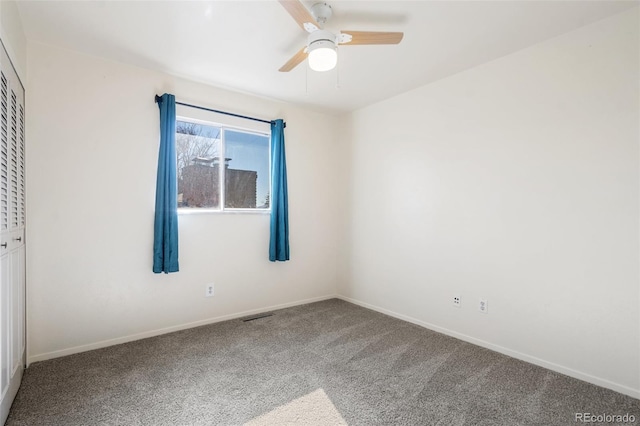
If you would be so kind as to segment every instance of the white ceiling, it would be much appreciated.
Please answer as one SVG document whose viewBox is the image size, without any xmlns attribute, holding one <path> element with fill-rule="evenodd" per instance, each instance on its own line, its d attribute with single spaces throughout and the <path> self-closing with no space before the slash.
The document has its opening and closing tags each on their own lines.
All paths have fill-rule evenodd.
<svg viewBox="0 0 640 426">
<path fill-rule="evenodd" d="M 353 110 L 516 51 L 638 5 L 635 1 L 419 1 L 331 0 L 334 14 L 326 29 L 341 30 L 404 31 L 405 37 L 401 44 L 388 46 L 340 46 L 337 70 L 321 73 L 307 70 L 306 62 L 287 74 L 276 71 L 305 43 L 306 35 L 276 0 L 250 1 L 41 1 L 19 0 L 18 5 L 28 39 L 62 47 L 184 77 L 218 86 L 332 111 Z M 315 0 L 302 0 L 308 8 Z"/>
</svg>

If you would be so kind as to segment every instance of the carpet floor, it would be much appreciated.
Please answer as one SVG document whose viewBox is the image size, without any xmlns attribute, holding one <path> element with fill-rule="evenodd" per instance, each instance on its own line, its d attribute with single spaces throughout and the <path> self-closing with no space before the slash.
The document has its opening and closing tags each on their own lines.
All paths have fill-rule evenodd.
<svg viewBox="0 0 640 426">
<path fill-rule="evenodd" d="M 7 426 L 22 425 L 310 425 L 565 425 L 576 424 L 575 413 L 634 415 L 636 421 L 627 424 L 640 424 L 640 400 L 577 380 L 337 299 L 274 311 L 272 316 L 247 322 L 232 320 L 32 364 L 27 370 L 7 421 Z"/>
</svg>

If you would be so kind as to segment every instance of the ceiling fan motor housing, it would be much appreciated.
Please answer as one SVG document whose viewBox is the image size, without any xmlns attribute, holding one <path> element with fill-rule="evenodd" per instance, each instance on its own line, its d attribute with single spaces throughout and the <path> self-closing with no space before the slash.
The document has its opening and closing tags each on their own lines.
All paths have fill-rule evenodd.
<svg viewBox="0 0 640 426">
<path fill-rule="evenodd" d="M 328 42 L 335 46 L 336 42 L 336 36 L 329 31 L 323 30 L 316 30 L 308 35 L 307 41 L 307 45 L 309 49 L 313 45 L 321 43 L 324 44 Z"/>
</svg>

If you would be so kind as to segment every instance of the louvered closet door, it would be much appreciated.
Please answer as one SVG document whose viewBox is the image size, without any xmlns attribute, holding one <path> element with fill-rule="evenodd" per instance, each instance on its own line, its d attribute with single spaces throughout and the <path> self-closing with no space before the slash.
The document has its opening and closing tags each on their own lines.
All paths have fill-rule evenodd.
<svg viewBox="0 0 640 426">
<path fill-rule="evenodd" d="M 8 230 L 9 222 L 9 132 L 9 96 L 8 81 L 4 72 L 1 73 L 1 114 L 0 118 L 1 122 L 1 140 L 0 161 L 1 165 L 0 184 L 0 212 L 1 216 L 0 221 L 0 233 L 4 236 Z"/>
<path fill-rule="evenodd" d="M 0 53 L 0 399 L 0 425 L 5 422 L 12 402 L 19 387 L 25 362 L 25 224 L 25 123 L 24 90 L 3 46 Z"/>
</svg>

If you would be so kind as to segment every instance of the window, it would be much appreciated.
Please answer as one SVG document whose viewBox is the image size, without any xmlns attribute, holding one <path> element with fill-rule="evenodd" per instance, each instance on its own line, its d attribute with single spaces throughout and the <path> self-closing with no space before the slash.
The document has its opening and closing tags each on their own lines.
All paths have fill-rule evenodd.
<svg viewBox="0 0 640 426">
<path fill-rule="evenodd" d="M 263 127 L 262 131 L 220 124 L 181 116 L 176 120 L 176 148 L 178 191 L 178 206 L 181 212 L 192 211 L 268 211 L 270 207 L 270 133 Z"/>
</svg>

